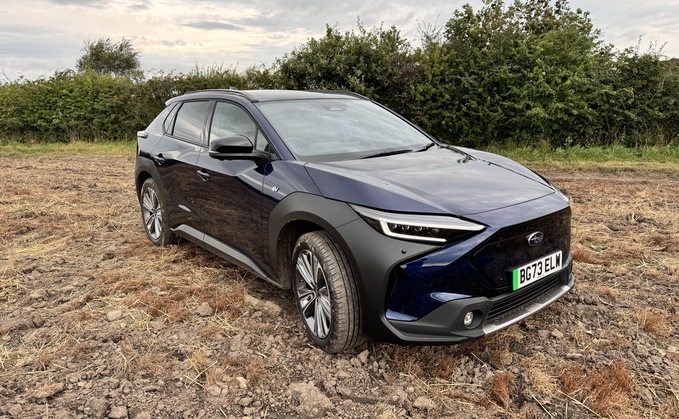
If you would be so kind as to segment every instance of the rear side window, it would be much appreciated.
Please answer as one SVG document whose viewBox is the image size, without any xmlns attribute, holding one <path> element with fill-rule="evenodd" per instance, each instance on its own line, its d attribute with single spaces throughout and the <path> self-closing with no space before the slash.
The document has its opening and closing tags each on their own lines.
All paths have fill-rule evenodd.
<svg viewBox="0 0 679 419">
<path fill-rule="evenodd" d="M 183 104 L 177 113 L 175 120 L 174 129 L 171 135 L 193 142 L 201 143 L 202 139 L 202 132 L 206 114 L 208 109 L 209 103 L 208 101 L 197 101 L 195 102 L 187 102 Z"/>
<path fill-rule="evenodd" d="M 175 107 L 175 103 L 168 106 L 159 114 L 156 117 L 146 129 L 147 132 L 152 132 L 162 134 L 162 128 L 161 128 L 163 124 L 166 120 L 171 111 Z"/>
<path fill-rule="evenodd" d="M 165 119 L 163 126 L 164 133 L 167 134 L 172 134 L 173 126 L 174 126 L 174 122 L 177 111 L 180 106 L 179 105 L 175 103 L 175 104 L 169 106 L 165 109 L 171 109 L 170 113 L 168 115 Z"/>
</svg>

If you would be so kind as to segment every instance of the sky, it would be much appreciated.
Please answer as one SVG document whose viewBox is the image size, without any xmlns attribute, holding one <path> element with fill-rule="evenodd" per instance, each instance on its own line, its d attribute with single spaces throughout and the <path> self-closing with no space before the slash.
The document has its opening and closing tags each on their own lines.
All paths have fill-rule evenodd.
<svg viewBox="0 0 679 419">
<path fill-rule="evenodd" d="M 418 28 L 442 26 L 465 2 L 477 9 L 482 6 L 481 0 L 346 0 L 333 2 L 317 0 L 17 0 L 0 0 L 0 81 L 13 81 L 21 77 L 31 80 L 51 76 L 54 72 L 75 68 L 76 61 L 82 54 L 85 41 L 106 38 L 118 43 L 125 36 L 139 52 L 142 67 L 147 74 L 176 72 L 181 73 L 196 67 L 220 66 L 239 71 L 258 64 L 268 65 L 313 38 L 323 38 L 327 23 L 343 32 L 357 28 L 357 18 L 369 29 L 382 24 L 385 29 L 394 25 L 413 46 L 419 46 Z M 638 46 L 644 53 L 652 43 L 668 57 L 679 57 L 679 1 L 639 0 L 570 0 L 571 8 L 589 11 L 595 27 L 602 30 L 604 41 L 620 49 Z"/>
</svg>

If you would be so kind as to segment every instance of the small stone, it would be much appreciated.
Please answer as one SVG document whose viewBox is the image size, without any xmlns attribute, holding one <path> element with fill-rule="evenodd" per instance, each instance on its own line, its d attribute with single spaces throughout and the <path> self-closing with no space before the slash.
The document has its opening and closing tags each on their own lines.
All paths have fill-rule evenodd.
<svg viewBox="0 0 679 419">
<path fill-rule="evenodd" d="M 137 413 L 137 414 L 132 416 L 132 419 L 152 419 L 152 415 L 148 412 L 142 411 L 144 412 Z"/>
<path fill-rule="evenodd" d="M 272 316 L 277 316 L 282 312 L 282 308 L 277 304 L 272 301 L 266 301 L 262 304 L 262 308 L 265 313 Z"/>
<path fill-rule="evenodd" d="M 334 409 L 334 405 L 330 399 L 311 383 L 298 382 L 300 383 L 292 383 L 290 386 L 290 392 L 291 396 L 299 401 L 299 406 L 297 407 L 298 413 L 307 416 L 318 416 L 321 412 Z"/>
<path fill-rule="evenodd" d="M 242 389 L 246 389 L 248 386 L 248 381 L 244 377 L 238 376 L 240 377 L 236 377 L 237 382 L 239 383 L 239 387 Z"/>
<path fill-rule="evenodd" d="M 43 290 L 36 290 L 29 294 L 29 298 L 35 300 L 40 300 L 45 298 L 46 296 L 46 292 Z"/>
<path fill-rule="evenodd" d="M 653 396 L 650 391 L 646 388 L 645 387 L 641 387 L 640 391 L 639 389 L 639 394 L 647 406 L 653 406 Z"/>
<path fill-rule="evenodd" d="M 213 310 L 207 302 L 203 302 L 195 311 L 198 316 L 204 317 L 208 317 L 212 315 L 213 314 Z"/>
<path fill-rule="evenodd" d="M 359 361 L 364 365 L 367 364 L 369 356 L 369 350 L 365 349 L 367 350 L 362 351 L 358 356 Z"/>
<path fill-rule="evenodd" d="M 42 319 L 35 316 L 33 316 L 31 320 L 32 320 L 32 323 L 35 328 L 40 328 L 44 326 L 45 324 L 45 319 Z"/>
<path fill-rule="evenodd" d="M 116 406 L 112 408 L 108 416 L 108 418 L 115 419 L 124 419 L 128 417 L 128 412 L 126 407 L 124 406 Z"/>
<path fill-rule="evenodd" d="M 429 398 L 424 396 L 419 396 L 414 402 L 414 406 L 417 408 L 425 410 L 432 410 L 437 408 L 436 404 L 433 400 Z"/>
<path fill-rule="evenodd" d="M 115 310 L 111 311 L 106 314 L 106 318 L 109 322 L 113 322 L 120 319 L 123 315 L 123 312 L 120 310 Z"/>
<path fill-rule="evenodd" d="M 551 332 L 551 336 L 557 339 L 562 339 L 564 336 L 564 334 L 557 329 L 555 329 Z"/>
<path fill-rule="evenodd" d="M 250 397 L 244 397 L 240 399 L 238 403 L 243 407 L 247 407 L 252 403 L 253 399 Z"/>
<path fill-rule="evenodd" d="M 104 417 L 109 405 L 105 398 L 95 398 L 89 400 L 86 407 L 90 412 L 91 416 L 98 417 Z"/>
<path fill-rule="evenodd" d="M 214 397 L 218 397 L 221 396 L 222 390 L 220 386 L 216 385 L 213 385 L 209 386 L 205 389 L 208 394 Z"/>
<path fill-rule="evenodd" d="M 39 388 L 35 390 L 33 394 L 33 398 L 38 399 L 42 399 L 49 398 L 55 395 L 60 392 L 64 389 L 64 383 L 52 383 L 54 384 L 49 384 Z"/>
<path fill-rule="evenodd" d="M 544 330 L 540 329 L 542 330 L 538 330 L 538 337 L 541 339 L 546 339 L 549 337 L 550 333 L 548 330 Z"/>
<path fill-rule="evenodd" d="M 19 417 L 23 416 L 22 414 L 23 410 L 22 406 L 19 404 L 14 404 L 10 405 L 7 411 L 12 417 Z"/>
</svg>

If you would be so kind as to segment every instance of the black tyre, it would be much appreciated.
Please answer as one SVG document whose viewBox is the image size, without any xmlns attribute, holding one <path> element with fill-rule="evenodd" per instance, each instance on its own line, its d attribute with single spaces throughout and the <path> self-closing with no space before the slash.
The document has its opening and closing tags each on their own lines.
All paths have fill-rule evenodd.
<svg viewBox="0 0 679 419">
<path fill-rule="evenodd" d="M 141 207 L 142 223 L 148 237 L 155 245 L 164 246 L 177 242 L 177 238 L 171 230 L 166 216 L 166 210 L 164 202 L 160 194 L 158 186 L 151 177 L 144 182 L 141 189 L 139 198 Z"/>
<path fill-rule="evenodd" d="M 293 252 L 292 267 L 293 291 L 301 317 L 309 338 L 318 346 L 328 353 L 337 353 L 353 349 L 363 341 L 361 317 L 360 309 L 355 281 L 346 257 L 327 232 L 319 231 L 305 234 L 298 239 Z"/>
</svg>

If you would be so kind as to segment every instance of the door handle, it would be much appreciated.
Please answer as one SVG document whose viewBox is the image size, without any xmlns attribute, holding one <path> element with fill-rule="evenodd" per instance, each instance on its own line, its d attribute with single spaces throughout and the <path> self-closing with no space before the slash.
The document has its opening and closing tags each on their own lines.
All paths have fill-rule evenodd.
<svg viewBox="0 0 679 419">
<path fill-rule="evenodd" d="M 152 158 L 158 165 L 160 165 L 164 164 L 166 160 L 163 156 L 161 152 L 160 154 L 154 155 L 153 154 Z"/>
<path fill-rule="evenodd" d="M 202 170 L 198 170 L 197 173 L 201 178 L 202 180 L 206 181 L 211 177 L 209 173 L 207 173 L 203 168 Z"/>
</svg>

